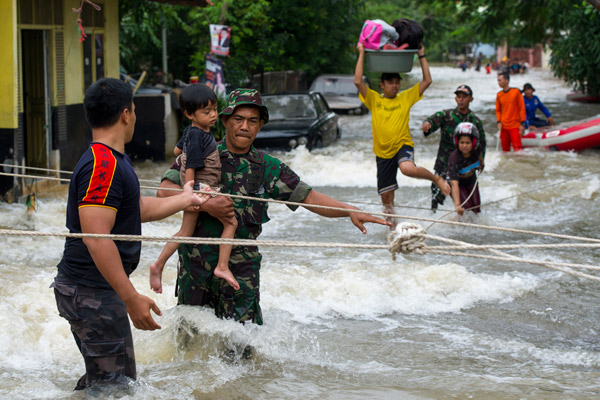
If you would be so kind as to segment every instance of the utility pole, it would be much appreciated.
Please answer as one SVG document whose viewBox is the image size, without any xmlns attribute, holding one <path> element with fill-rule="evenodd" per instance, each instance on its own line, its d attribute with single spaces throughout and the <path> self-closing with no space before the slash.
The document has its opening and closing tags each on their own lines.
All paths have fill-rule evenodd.
<svg viewBox="0 0 600 400">
<path fill-rule="evenodd" d="M 223 25 L 224 24 L 226 19 L 227 19 L 228 1 L 226 0 L 224 0 L 222 6 L 220 15 L 218 23 L 219 25 Z"/>
<path fill-rule="evenodd" d="M 162 27 L 161 37 L 162 41 L 162 58 L 163 82 L 165 85 L 168 81 L 168 73 L 167 50 L 167 40 L 166 23 L 166 19 L 163 13 L 161 17 Z"/>
</svg>

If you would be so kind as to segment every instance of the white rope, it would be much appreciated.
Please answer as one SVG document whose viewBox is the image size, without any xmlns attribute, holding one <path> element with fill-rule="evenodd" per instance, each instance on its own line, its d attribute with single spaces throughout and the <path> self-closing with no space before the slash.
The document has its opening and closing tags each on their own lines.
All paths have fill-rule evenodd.
<svg viewBox="0 0 600 400">
<path fill-rule="evenodd" d="M 392 259 L 396 260 L 396 253 L 400 252 L 404 254 L 411 253 L 423 254 L 423 250 L 425 247 L 425 232 L 421 226 L 417 224 L 406 222 L 397 225 L 396 228 L 389 233 L 387 238 L 390 252 L 392 253 Z"/>
<path fill-rule="evenodd" d="M 315 208 L 346 212 L 347 213 L 360 213 L 383 217 L 395 218 L 425 222 L 443 223 L 443 224 L 481 229 L 493 230 L 502 232 L 506 232 L 549 237 L 560 239 L 575 240 L 600 243 L 600 239 L 560 234 L 519 229 L 468 223 L 457 221 L 445 221 L 436 219 L 378 212 L 374 212 L 336 207 L 317 205 L 308 205 L 304 203 L 261 198 L 223 193 L 219 193 L 200 191 L 196 191 L 197 193 L 212 194 L 234 198 L 288 205 L 299 206 L 307 208 Z M 46 179 L 46 177 L 33 176 L 0 172 L 0 175 L 19 176 L 34 178 L 42 178 Z M 162 188 L 139 186 L 143 189 L 154 189 L 176 191 L 182 191 L 182 189 L 168 188 Z M 68 181 L 70 180 L 66 179 L 47 177 L 49 179 Z"/>
<path fill-rule="evenodd" d="M 555 266 L 551 263 L 540 261 L 524 259 L 516 257 L 504 257 L 478 254 L 454 252 L 434 250 L 426 250 L 425 253 L 431 253 L 444 255 L 455 256 L 459 257 L 462 256 L 485 259 L 497 260 L 502 261 L 518 261 L 537 265 L 546 267 L 562 272 L 572 275 L 596 281 L 600 281 L 600 277 L 595 276 Z M 565 266 L 574 267 L 573 265 L 569 264 L 564 264 Z"/>
<path fill-rule="evenodd" d="M 22 170 L 26 170 L 39 171 L 51 173 L 56 174 L 65 174 L 72 175 L 74 171 L 68 171 L 64 170 L 35 167 L 25 166 L 13 164 L 0 163 L 0 167 L 11 168 Z M 141 182 L 156 183 L 156 180 L 138 179 Z M 47 176 L 35 176 L 35 178 L 42 179 L 47 179 Z M 69 179 L 61 178 L 62 181 L 70 181 Z M 31 176 L 22 176 L 25 177 L 33 177 Z"/>
<path fill-rule="evenodd" d="M 392 257 L 395 261 L 395 252 L 407 253 L 414 252 L 418 254 L 430 253 L 441 254 L 456 256 L 464 256 L 505 261 L 514 261 L 538 265 L 546 267 L 576 276 L 598 281 L 600 281 L 599 277 L 567 269 L 562 267 L 575 268 L 583 268 L 595 270 L 599 270 L 600 268 L 593 266 L 532 260 L 522 258 L 502 253 L 496 250 L 483 248 L 499 255 L 495 256 L 467 253 L 458 253 L 432 249 L 425 246 L 424 242 L 426 237 L 443 241 L 456 243 L 465 248 L 480 247 L 465 242 L 426 235 L 423 229 L 418 225 L 410 223 L 402 223 L 397 226 L 397 228 L 388 235 L 388 240 Z"/>
<path fill-rule="evenodd" d="M 592 172 L 569 179 L 567 179 L 540 187 L 525 192 L 521 192 L 511 196 L 490 202 L 483 203 L 477 207 L 482 207 L 504 201 L 512 198 L 521 196 L 562 184 L 567 183 L 571 181 L 583 179 L 592 175 L 600 174 L 600 172 Z M 30 167 L 12 164 L 8 164 L 0 163 L 0 167 L 4 167 L 26 169 L 36 170 L 55 173 L 57 172 L 65 174 L 72 174 L 72 171 L 68 171 L 34 167 Z M 43 176 L 23 175 L 19 174 L 3 173 L 0 172 L 0 175 L 14 176 L 19 177 L 26 177 L 36 179 L 49 179 L 49 177 Z M 413 209 L 430 210 L 430 208 L 418 207 L 403 205 L 399 205 L 395 207 Z M 380 205 L 370 202 L 360 202 L 354 201 L 355 204 Z M 154 183 L 156 180 L 139 179 L 140 182 Z M 153 187 L 142 187 L 146 189 L 174 190 L 170 189 Z M 452 210 L 448 210 L 440 209 L 440 211 L 447 211 L 452 212 Z M 67 179 L 59 179 L 62 181 L 70 181 Z M 464 210 L 467 211 L 475 207 Z"/>
<path fill-rule="evenodd" d="M 462 249 L 475 250 L 483 250 L 492 252 L 506 258 L 506 260 L 513 260 L 527 262 L 526 259 L 520 258 L 513 255 L 502 253 L 493 248 L 520 249 L 526 247 L 535 248 L 538 246 L 542 246 L 555 248 L 582 247 L 596 247 L 596 244 L 562 244 L 540 245 L 523 245 L 519 244 L 513 245 L 484 245 L 480 246 L 461 241 L 430 235 L 426 235 L 426 238 L 440 241 L 448 243 L 455 244 L 455 247 L 447 246 L 451 250 L 458 250 Z M 600 270 L 600 267 L 580 264 L 564 263 L 545 261 L 541 261 L 545 265 L 552 265 L 573 268 L 577 268 L 595 270 Z M 427 252 L 441 251 L 444 246 L 431 246 L 427 248 Z M 535 261 L 535 263 L 539 263 L 540 261 Z"/>
<path fill-rule="evenodd" d="M 35 231 L 14 230 L 0 229 L 0 235 L 17 236 L 52 237 L 77 238 L 108 239 L 119 241 L 138 241 L 161 242 L 173 242 L 185 244 L 206 244 L 211 245 L 226 244 L 244 246 L 264 246 L 297 247 L 351 248 L 372 249 L 388 249 L 388 245 L 353 244 L 343 243 L 321 242 L 281 241 L 274 241 L 247 239 L 230 239 L 199 237 L 152 236 L 134 235 L 106 234 L 74 233 L 43 232 Z"/>
<path fill-rule="evenodd" d="M 232 239 L 162 236 L 123 235 L 105 234 L 61 233 L 0 229 L 0 235 L 19 236 L 50 237 L 106 239 L 121 241 L 135 241 L 172 242 L 190 244 L 226 244 L 246 246 L 267 246 L 300 247 L 345 248 L 376 249 L 386 249 L 390 251 L 394 260 L 396 252 L 424 254 L 428 253 L 489 259 L 503 261 L 513 261 L 543 266 L 572 275 L 589 279 L 600 281 L 598 277 L 570 270 L 562 267 L 576 268 L 599 269 L 596 267 L 577 264 L 559 263 L 526 259 L 500 253 L 503 256 L 494 256 L 461 252 L 453 252 L 429 248 L 424 243 L 425 238 L 429 236 L 424 234 L 424 230 L 417 224 L 404 223 L 398 225 L 399 228 L 387 237 L 391 244 L 383 245 L 313 242 L 283 241 L 272 241 L 245 239 Z M 468 246 L 470 244 L 445 238 L 445 241 L 453 241 Z M 436 236 L 431 238 L 437 240 Z"/>
<path fill-rule="evenodd" d="M 447 216 L 455 213 L 457 210 L 465 205 L 473 195 L 478 186 L 479 180 L 477 174 L 475 175 L 476 179 L 475 183 L 468 197 L 457 207 L 453 210 L 443 215 L 439 218 L 438 218 L 436 222 L 432 223 L 426 228 L 425 227 L 425 231 L 430 230 L 428 229 L 436 223 L 440 222 Z M 452 200 L 452 193 L 451 192 L 449 196 Z M 459 195 L 460 197 L 460 192 Z M 474 207 L 475 208 L 478 206 Z"/>
</svg>

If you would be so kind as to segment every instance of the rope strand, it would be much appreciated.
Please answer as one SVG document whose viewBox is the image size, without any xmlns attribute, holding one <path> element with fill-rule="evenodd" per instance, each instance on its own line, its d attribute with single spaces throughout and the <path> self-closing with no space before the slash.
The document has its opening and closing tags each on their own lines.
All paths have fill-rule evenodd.
<svg viewBox="0 0 600 400">
<path fill-rule="evenodd" d="M 219 192 L 217 193 L 205 191 L 194 191 L 198 193 L 208 194 L 255 201 L 268 202 L 287 205 L 301 206 L 307 208 L 318 208 L 337 211 L 341 211 L 349 213 L 359 213 L 368 214 L 376 216 L 418 221 L 425 222 L 431 222 L 463 227 L 467 227 L 505 232 L 524 234 L 529 235 L 550 237 L 559 239 L 576 240 L 600 243 L 600 239 L 560 234 L 519 229 L 468 223 L 457 221 L 447 221 L 429 218 L 378 212 L 370 212 L 358 209 L 358 210 L 336 207 L 316 205 L 308 205 L 304 203 L 260 198 L 248 196 L 227 194 Z M 15 176 L 30 178 L 41 178 L 37 176 L 0 172 L 0 175 Z M 150 187 L 144 186 L 139 187 L 143 189 L 181 191 L 184 189 Z M 63 181 L 69 181 L 68 179 L 49 177 L 44 177 L 44 179 L 49 179 Z"/>
<path fill-rule="evenodd" d="M 106 239 L 124 241 L 171 242 L 189 244 L 210 244 L 214 245 L 225 244 L 248 246 L 310 247 L 335 248 L 346 248 L 380 250 L 389 250 L 394 260 L 396 252 L 424 254 L 426 253 L 507 261 L 527 263 L 546 267 L 575 276 L 593 280 L 600 281 L 599 277 L 571 270 L 565 268 L 574 268 L 596 270 L 600 267 L 579 264 L 563 263 L 533 260 L 518 257 L 501 253 L 497 256 L 460 252 L 453 252 L 429 247 L 416 242 L 423 242 L 420 238 L 415 239 L 413 235 L 408 234 L 403 236 L 408 240 L 417 243 L 413 250 L 407 250 L 409 246 L 403 246 L 406 251 L 394 249 L 393 244 L 386 245 L 357 244 L 322 242 L 272 241 L 245 239 L 201 238 L 195 237 L 153 236 L 131 235 L 68 233 L 42 232 L 33 231 L 0 229 L 0 235 L 16 236 L 80 238 Z M 441 238 L 429 235 L 425 235 L 423 230 L 419 225 L 409 224 L 414 226 L 403 226 L 399 232 L 404 233 L 412 230 L 416 235 L 436 240 Z M 477 246 L 465 242 L 442 238 L 449 242 L 455 242 L 463 246 Z"/>
</svg>

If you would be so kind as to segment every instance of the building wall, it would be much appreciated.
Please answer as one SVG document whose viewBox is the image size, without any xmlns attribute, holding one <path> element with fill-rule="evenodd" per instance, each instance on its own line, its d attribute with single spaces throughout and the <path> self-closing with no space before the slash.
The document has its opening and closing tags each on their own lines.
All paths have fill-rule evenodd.
<svg viewBox="0 0 600 400">
<path fill-rule="evenodd" d="M 48 33 L 47 49 L 48 61 L 47 85 L 49 89 L 47 100 L 51 107 L 51 139 L 50 154 L 46 155 L 50 162 L 51 168 L 71 170 L 91 140 L 91 132 L 84 120 L 83 105 L 84 90 L 83 43 L 80 43 L 77 22 L 78 15 L 71 10 L 81 7 L 81 0 L 0 0 L 0 55 L 2 62 L 0 77 L 0 163 L 5 162 L 28 165 L 25 155 L 25 120 L 23 100 L 23 78 L 21 62 L 21 29 L 43 30 Z M 92 0 L 103 8 L 99 13 L 89 3 L 83 2 L 82 19 L 95 18 L 94 25 L 82 23 L 87 34 L 90 29 L 104 34 L 104 76 L 119 78 L 119 27 L 118 10 L 119 0 Z M 4 196 L 11 186 L 8 181 L 18 184 L 16 179 L 3 177 L 0 181 L 0 196 Z M 10 195 L 16 199 L 18 190 Z M 87 41 L 94 40 L 88 35 Z"/>
<path fill-rule="evenodd" d="M 16 83 L 18 78 L 17 55 L 17 32 L 16 27 L 17 7 L 16 0 L 0 0 L 0 39 L 0 54 L 2 58 L 2 72 L 0 75 L 0 129 L 16 129 L 18 125 L 17 92 L 17 88 Z"/>
<path fill-rule="evenodd" d="M 67 58 L 65 62 L 65 76 L 69 78 L 65 82 L 65 104 L 69 105 L 83 102 L 83 97 L 85 92 L 83 75 L 83 46 L 79 41 L 79 33 L 76 29 L 77 23 L 77 14 L 70 10 L 80 8 L 81 0 L 64 0 L 63 10 L 64 14 L 64 53 Z M 105 77 L 119 78 L 119 31 L 118 0 L 99 0 L 95 2 L 103 8 L 104 18 L 105 50 L 104 58 L 105 62 Z M 84 3 L 83 13 L 91 13 L 96 12 L 89 4 Z M 84 29 L 90 28 L 84 25 Z M 91 40 L 90 36 L 85 40 Z"/>
</svg>

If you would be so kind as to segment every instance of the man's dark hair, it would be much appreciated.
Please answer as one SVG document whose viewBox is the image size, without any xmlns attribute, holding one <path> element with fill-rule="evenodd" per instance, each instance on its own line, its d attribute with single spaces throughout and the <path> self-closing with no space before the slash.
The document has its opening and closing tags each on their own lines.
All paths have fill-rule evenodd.
<svg viewBox="0 0 600 400">
<path fill-rule="evenodd" d="M 391 81 L 392 79 L 397 78 L 400 80 L 402 79 L 399 73 L 382 73 L 380 78 L 381 82 L 386 81 Z"/>
<path fill-rule="evenodd" d="M 510 76 L 509 72 L 505 71 L 503 71 L 498 73 L 499 76 L 503 76 L 506 80 L 510 81 Z"/>
<path fill-rule="evenodd" d="M 196 83 L 188 86 L 183 89 L 180 94 L 180 106 L 183 111 L 192 114 L 197 110 L 208 106 L 211 104 L 217 104 L 217 98 L 215 92 L 205 84 L 201 83 Z"/>
<path fill-rule="evenodd" d="M 91 85 L 85 92 L 84 103 L 85 119 L 92 128 L 104 128 L 112 126 L 119 120 L 120 116 L 124 109 L 132 110 L 133 98 L 133 90 L 130 84 L 118 79 L 110 78 L 102 78 Z"/>
</svg>

